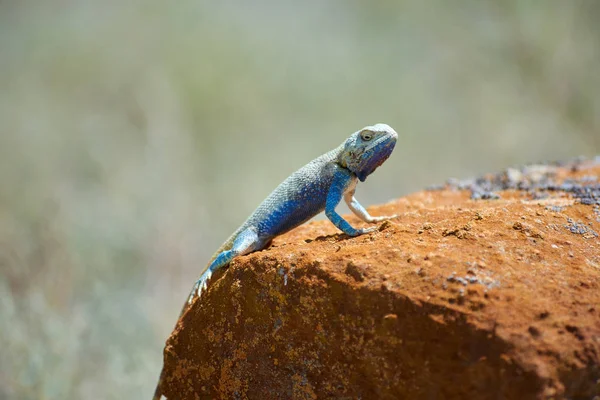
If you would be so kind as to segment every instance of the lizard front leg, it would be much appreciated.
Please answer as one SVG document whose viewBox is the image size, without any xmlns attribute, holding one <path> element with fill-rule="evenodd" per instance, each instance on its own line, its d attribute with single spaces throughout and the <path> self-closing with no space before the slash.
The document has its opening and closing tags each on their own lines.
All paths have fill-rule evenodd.
<svg viewBox="0 0 600 400">
<path fill-rule="evenodd" d="M 355 178 L 350 171 L 340 168 L 334 174 L 333 180 L 328 192 L 326 202 L 325 213 L 327 217 L 332 223 L 346 234 L 350 236 L 355 236 L 374 231 L 376 227 L 357 229 L 353 227 L 335 211 L 335 209 L 341 200 L 348 188 L 353 182 Z"/>
<path fill-rule="evenodd" d="M 362 206 L 354 196 L 355 190 L 354 188 L 348 191 L 344 194 L 344 199 L 346 203 L 352 212 L 362 220 L 368 223 L 374 223 L 389 219 L 396 218 L 398 215 L 382 216 L 378 216 L 374 217 L 370 215 L 366 209 Z"/>
</svg>

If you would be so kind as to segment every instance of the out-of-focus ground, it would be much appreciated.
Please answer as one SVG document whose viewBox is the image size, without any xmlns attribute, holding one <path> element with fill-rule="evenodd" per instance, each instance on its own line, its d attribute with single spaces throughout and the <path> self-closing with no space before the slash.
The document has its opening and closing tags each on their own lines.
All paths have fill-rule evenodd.
<svg viewBox="0 0 600 400">
<path fill-rule="evenodd" d="M 151 0 L 143 2 L 30 1 L 0 2 L 0 331 L 0 398 L 39 399 L 141 399 L 150 397 L 161 366 L 162 349 L 190 287 L 211 254 L 277 184 L 298 167 L 342 142 L 349 133 L 374 122 L 390 123 L 402 136 L 393 156 L 356 192 L 363 204 L 384 202 L 453 176 L 466 177 L 528 162 L 597 154 L 600 150 L 600 24 L 600 4 L 582 1 L 521 2 L 378 2 L 204 2 L 185 0 L 168 3 Z"/>
</svg>

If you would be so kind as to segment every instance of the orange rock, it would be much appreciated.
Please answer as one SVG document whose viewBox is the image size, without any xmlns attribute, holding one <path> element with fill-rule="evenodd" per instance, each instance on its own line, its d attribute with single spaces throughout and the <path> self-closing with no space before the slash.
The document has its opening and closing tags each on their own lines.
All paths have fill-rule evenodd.
<svg viewBox="0 0 600 400">
<path fill-rule="evenodd" d="M 373 215 L 400 214 L 372 234 L 351 238 L 339 233 L 328 221 L 312 222 L 276 239 L 269 249 L 236 259 L 225 272 L 214 277 L 207 292 L 183 315 L 165 346 L 163 392 L 168 399 L 527 399 L 592 398 L 600 394 L 600 250 L 599 163 L 579 161 L 571 165 L 512 170 L 478 183 L 483 190 L 447 185 L 445 189 L 421 192 L 369 210 Z M 362 225 L 356 218 L 347 217 L 354 226 Z"/>
</svg>

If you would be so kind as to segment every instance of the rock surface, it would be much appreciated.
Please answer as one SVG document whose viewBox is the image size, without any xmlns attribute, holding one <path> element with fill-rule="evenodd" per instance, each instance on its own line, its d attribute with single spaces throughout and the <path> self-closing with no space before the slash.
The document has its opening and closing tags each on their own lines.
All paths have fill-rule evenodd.
<svg viewBox="0 0 600 400">
<path fill-rule="evenodd" d="M 354 238 L 340 234 L 329 221 L 312 222 L 276 239 L 269 249 L 236 259 L 224 273 L 216 275 L 201 298 L 183 315 L 165 346 L 163 392 L 168 399 L 593 399 L 600 395 L 600 165 L 598 159 L 563 165 L 532 166 L 472 181 L 453 181 L 435 189 L 417 193 L 369 210 L 374 215 L 399 213 L 399 218 L 380 224 L 378 232 Z M 346 216 L 354 226 L 364 226 L 355 218 Z"/>
</svg>

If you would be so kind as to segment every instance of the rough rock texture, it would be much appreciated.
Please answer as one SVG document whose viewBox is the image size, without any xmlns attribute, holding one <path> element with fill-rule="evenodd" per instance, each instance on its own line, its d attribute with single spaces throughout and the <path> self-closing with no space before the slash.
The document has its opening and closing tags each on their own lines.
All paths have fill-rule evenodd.
<svg viewBox="0 0 600 400">
<path fill-rule="evenodd" d="M 599 160 L 559 165 L 532 166 L 470 181 L 453 181 L 436 189 L 417 193 L 370 210 L 374 215 L 397 213 L 401 217 L 381 224 L 378 232 L 353 239 L 339 233 L 328 221 L 313 222 L 276 239 L 269 249 L 241 257 L 211 283 L 208 292 L 183 315 L 165 346 L 164 393 L 169 399 L 594 399 L 600 393 L 600 165 Z M 347 217 L 355 226 L 364 226 L 356 218 Z"/>
</svg>

